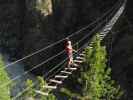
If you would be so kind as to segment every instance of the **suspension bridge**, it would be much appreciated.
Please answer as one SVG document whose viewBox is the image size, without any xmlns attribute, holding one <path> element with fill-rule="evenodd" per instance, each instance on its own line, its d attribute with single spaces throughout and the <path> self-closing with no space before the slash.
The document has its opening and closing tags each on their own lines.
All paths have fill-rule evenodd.
<svg viewBox="0 0 133 100">
<path fill-rule="evenodd" d="M 120 17 L 123 13 L 126 5 L 127 0 L 118 0 L 115 5 L 106 12 L 100 17 L 96 20 L 88 25 L 77 31 L 68 36 L 70 39 L 74 39 L 72 38 L 79 35 L 79 34 L 83 34 L 81 38 L 74 43 L 74 47 L 77 43 L 82 45 L 78 48 L 77 53 L 75 57 L 73 66 L 69 67 L 69 68 L 65 66 L 68 58 L 67 57 L 61 61 L 56 66 L 51 69 L 46 73 L 42 76 L 46 78 L 47 84 L 47 85 L 43 86 L 47 89 L 53 90 L 58 88 L 64 81 L 66 79 L 71 75 L 72 75 L 74 71 L 78 70 L 80 68 L 80 64 L 83 63 L 85 58 L 83 57 L 85 56 L 84 52 L 84 48 L 88 47 L 93 48 L 92 46 L 93 42 L 91 40 L 92 36 L 96 35 L 96 33 L 99 33 L 100 39 L 101 40 L 103 40 L 105 37 L 111 30 Z M 0 87 L 3 87 L 12 83 L 16 80 L 25 76 L 25 75 L 30 73 L 31 71 L 36 69 L 48 62 L 54 59 L 56 59 L 56 57 L 60 56 L 65 52 L 63 49 L 62 51 L 56 54 L 44 61 L 30 69 L 31 70 L 26 71 L 20 75 L 17 76 L 12 79 L 8 82 L 4 84 L 3 83 Z M 47 49 L 59 44 L 60 43 L 64 41 L 66 37 L 64 38 L 37 51 L 24 57 L 6 65 L 5 69 L 18 63 L 33 56 L 42 52 L 43 51 L 47 50 Z M 31 87 L 27 87 L 20 92 L 14 96 L 12 100 L 16 100 L 17 99 L 26 91 Z M 40 94 L 46 96 L 50 95 L 49 94 L 48 92 L 44 92 L 37 90 L 35 90 L 36 94 Z M 37 85 L 37 82 L 34 82 L 34 86 Z M 81 33 L 83 32 L 84 30 L 86 34 L 84 34 Z"/>
</svg>

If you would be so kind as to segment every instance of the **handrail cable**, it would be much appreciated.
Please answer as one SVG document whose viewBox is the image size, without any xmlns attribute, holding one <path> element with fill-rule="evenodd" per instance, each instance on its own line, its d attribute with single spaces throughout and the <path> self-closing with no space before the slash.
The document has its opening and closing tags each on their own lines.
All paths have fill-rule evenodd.
<svg viewBox="0 0 133 100">
<path fill-rule="evenodd" d="M 99 29 L 100 24 L 101 25 L 103 24 L 102 23 L 98 24 L 91 32 L 88 32 L 90 33 L 86 35 L 77 42 L 74 44 L 74 46 L 78 43 L 82 42 L 84 39 L 91 35 L 91 33 L 93 33 L 98 27 Z M 57 68 L 54 68 L 47 73 L 49 73 L 53 71 L 53 70 Z M 82 47 L 84 47 L 84 45 L 83 45 L 78 51 L 83 48 Z M 89 42 L 85 43 L 88 44 L 88 43 Z M 61 66 L 60 68 L 62 68 Z M 104 19 L 104 21 L 105 21 L 105 20 Z"/>
<path fill-rule="evenodd" d="M 17 79 L 22 77 L 23 76 L 27 74 L 33 70 L 39 67 L 52 59 L 63 53 L 64 53 L 65 50 L 62 51 L 58 53 L 58 54 L 53 57 L 53 56 L 48 59 L 45 61 L 37 65 L 31 69 L 27 71 L 26 71 L 22 74 L 17 76 L 5 84 L 7 85 L 11 83 L 13 81 Z M 87 35 L 83 37 L 89 36 Z M 76 45 L 78 43 L 73 44 Z M 95 29 L 96 28 L 92 29 L 95 30 Z M 81 41 L 80 39 L 79 41 Z M 4 86 L 5 86 L 5 85 L 4 84 Z"/>
<path fill-rule="evenodd" d="M 16 98 L 20 96 L 26 91 L 29 90 L 27 88 L 25 89 L 20 93 L 16 96 L 15 95 Z M 58 65 L 59 67 L 61 63 L 62 64 L 67 58 L 64 60 L 56 66 L 58 69 Z M 44 75 L 49 75 L 47 73 L 51 72 L 51 70 L 54 70 L 55 68 L 55 67 L 52 69 Z M 84 46 L 83 44 L 83 47 L 88 44 L 87 42 Z M 85 35 L 82 39 L 83 41 L 83 38 L 87 37 Z M 98 27 L 100 26 L 98 25 L 97 25 Z M 62 68 L 61 66 L 60 69 Z M 96 26 L 95 28 L 97 28 Z M 77 44 L 76 42 L 75 44 Z M 104 19 L 104 21 L 105 21 L 105 20 Z M 101 23 L 100 22 L 100 24 L 101 24 Z M 94 32 L 94 29 L 93 30 Z M 88 34 L 87 35 L 88 37 Z M 81 43 L 81 40 L 80 41 Z M 81 48 L 82 50 L 82 47 Z M 47 80 L 47 79 L 46 78 L 46 80 Z"/>
<path fill-rule="evenodd" d="M 63 41 L 68 37 L 70 38 L 71 37 L 83 31 L 84 30 L 85 30 L 91 26 L 91 25 L 95 24 L 102 19 L 107 15 L 109 14 L 107 13 L 109 13 L 113 10 L 115 6 L 117 6 L 117 2 L 119 4 L 117 1 L 116 5 L 113 6 L 113 7 L 106 12 L 100 17 L 99 17 L 94 21 L 86 26 L 75 32 L 71 33 L 72 34 L 56 42 L 54 42 L 54 43 L 47 46 L 39 50 L 24 57 L 11 63 L 6 65 L 4 68 L 6 68 L 17 63 L 26 59 L 33 56 L 34 55 L 35 55 L 53 46 L 58 44 Z M 120 0 L 120 1 L 121 1 L 122 0 Z"/>
<path fill-rule="evenodd" d="M 31 88 L 29 87 L 26 88 L 21 92 L 16 95 L 12 100 L 14 100 L 19 97 L 25 92 Z M 68 58 L 67 56 L 65 59 L 55 66 L 57 67 L 63 64 Z M 35 85 L 36 84 L 37 84 L 37 80 L 36 83 L 35 83 L 33 84 L 34 87 Z M 47 75 L 49 74 L 44 74 Z M 48 71 L 47 73 L 49 73 Z M 45 77 L 45 76 L 44 75 L 44 77 Z"/>
<path fill-rule="evenodd" d="M 53 56 L 39 64 L 30 69 L 31 70 L 26 71 L 20 75 L 19 75 L 12 79 L 8 82 L 5 84 L 0 86 L 1 87 L 3 87 L 9 84 L 15 80 L 18 79 L 27 74 L 33 70 L 43 65 L 49 61 L 62 54 L 63 52 L 64 54 L 64 50 L 62 51 L 54 56 Z"/>
</svg>

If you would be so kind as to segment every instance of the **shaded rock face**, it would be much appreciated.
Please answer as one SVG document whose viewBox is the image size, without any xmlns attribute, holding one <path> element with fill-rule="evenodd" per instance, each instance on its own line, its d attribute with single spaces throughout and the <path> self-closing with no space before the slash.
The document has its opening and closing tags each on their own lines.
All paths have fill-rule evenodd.
<svg viewBox="0 0 133 100">
<path fill-rule="evenodd" d="M 11 55 L 15 56 L 15 53 L 12 52 L 12 54 L 11 51 L 16 51 L 16 49 L 19 45 L 19 38 L 21 34 L 20 33 L 20 26 L 21 28 L 20 21 L 20 17 L 18 9 L 18 4 L 17 0 L 1 0 L 0 3 L 0 14 L 1 12 L 0 17 L 0 46 L 3 52 L 6 52 L 11 53 Z"/>
<path fill-rule="evenodd" d="M 0 33 L 1 47 L 4 47 L 7 52 L 11 51 L 12 55 L 16 56 L 17 53 L 19 57 L 22 57 L 40 49 L 60 39 L 69 35 L 73 32 L 93 21 L 112 6 L 117 1 L 115 0 L 84 0 L 33 0 L 1 0 L 0 3 L 0 12 L 2 13 L 0 16 Z M 25 60 L 24 62 L 26 62 L 28 66 L 25 68 L 32 68 L 33 66 L 38 64 L 47 59 L 58 52 L 59 52 L 64 49 L 63 43 L 62 43 L 46 50 L 30 58 Z M 59 61 L 61 61 L 63 57 L 58 57 Z M 43 68 L 35 72 L 40 72 Z M 43 5 L 43 3 L 45 4 L 47 5 Z M 72 42 L 75 42 L 76 38 L 75 40 Z M 53 62 L 52 65 L 54 66 Z M 80 36 L 77 37 L 80 38 Z"/>
<path fill-rule="evenodd" d="M 128 0 L 127 5 L 127 10 L 126 14 L 130 22 L 133 24 L 133 16 L 132 18 L 133 14 L 133 10 L 132 7 L 133 1 L 132 0 Z"/>
<path fill-rule="evenodd" d="M 107 45 L 109 54 L 110 54 L 109 61 L 110 59 L 110 65 L 112 68 L 113 79 L 114 78 L 120 84 L 124 91 L 124 97 L 120 100 L 132 100 L 133 98 L 133 67 L 132 69 L 133 63 L 133 30 L 132 24 L 133 25 L 132 21 L 132 17 L 131 16 L 133 15 L 132 8 L 130 5 L 132 1 L 129 0 L 127 4 L 127 6 L 124 14 L 123 15 L 114 27 L 112 31 L 113 32 L 112 35 L 109 35 L 106 40 Z"/>
<path fill-rule="evenodd" d="M 132 35 L 133 31 L 133 12 L 132 5 L 133 1 L 132 0 L 128 0 L 127 5 L 125 12 L 125 13 L 122 18 L 118 25 L 115 27 L 118 27 L 117 30 L 121 31 L 119 32 L 115 35 L 114 36 L 113 40 L 112 55 L 111 59 L 112 61 L 112 65 L 113 75 L 115 79 L 119 82 L 125 91 L 125 98 L 122 99 L 125 100 L 133 100 L 133 66 L 132 68 L 133 64 L 133 33 Z"/>
<path fill-rule="evenodd" d="M 22 41 L 24 48 L 23 52 L 24 56 L 34 52 L 54 42 L 52 38 L 53 38 L 53 24 L 52 20 L 53 20 L 51 13 L 52 13 L 52 7 L 48 5 L 47 7 L 46 5 L 46 10 L 43 10 L 43 13 L 42 10 L 43 9 L 44 9 L 40 3 L 41 2 L 47 3 L 48 1 L 52 3 L 51 0 L 27 0 L 26 3 L 26 11 L 24 21 L 24 33 L 26 33 L 27 34 L 23 36 L 23 41 Z M 51 56 L 52 48 L 45 50 L 42 52 L 26 60 L 25 61 L 28 66 L 26 67 L 29 69 L 36 65 L 40 63 L 45 59 L 45 60 Z M 41 69 L 37 68 L 38 70 L 34 71 L 37 73 L 37 72 L 40 73 L 40 70 L 44 69 L 42 67 Z"/>
</svg>

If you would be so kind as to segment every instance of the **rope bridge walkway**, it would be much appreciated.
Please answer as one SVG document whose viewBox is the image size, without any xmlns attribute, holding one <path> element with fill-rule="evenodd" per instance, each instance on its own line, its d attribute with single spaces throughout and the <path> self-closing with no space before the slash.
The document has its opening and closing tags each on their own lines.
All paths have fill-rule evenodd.
<svg viewBox="0 0 133 100">
<path fill-rule="evenodd" d="M 76 32 L 75 32 L 67 37 L 72 39 L 80 34 L 84 31 L 89 34 L 82 34 L 85 35 L 78 40 L 74 44 L 75 47 L 78 42 L 78 44 L 80 43 L 83 45 L 79 47 L 77 51 L 78 51 L 78 54 L 74 53 L 75 57 L 73 66 L 69 67 L 66 67 L 66 62 L 68 58 L 63 59 L 60 63 L 51 69 L 46 73 L 42 76 L 46 79 L 48 85 L 44 86 L 47 89 L 54 90 L 52 89 L 57 89 L 59 85 L 63 84 L 63 81 L 69 77 L 72 73 L 80 68 L 80 64 L 84 62 L 85 58 L 83 57 L 85 56 L 84 52 L 84 48 L 88 47 L 92 48 L 92 46 L 93 42 L 90 41 L 92 37 L 93 36 L 97 33 L 99 33 L 101 41 L 102 40 L 103 40 L 106 35 L 110 32 L 114 25 L 118 20 L 122 14 L 125 8 L 126 4 L 126 0 L 119 0 L 112 8 L 103 14 L 104 15 L 98 18 L 98 19 L 86 26 Z M 65 51 L 63 49 L 62 51 L 55 55 L 54 55 L 46 60 L 35 66 L 31 69 L 27 71 L 26 71 L 20 75 L 17 76 L 8 82 L 2 85 L 0 85 L 0 87 L 3 87 L 8 85 L 12 83 L 16 80 L 21 78 L 28 74 L 32 71 L 38 68 L 48 62 L 51 61 L 57 57 L 62 55 Z M 13 62 L 7 65 L 6 65 L 5 69 L 13 65 L 31 57 L 42 52 L 43 51 L 47 50 L 47 49 L 59 44 L 59 43 L 63 42 L 66 38 L 66 37 L 64 38 L 37 51 L 24 57 L 23 58 Z M 12 100 L 16 100 L 18 98 L 26 91 L 30 89 L 30 87 L 26 87 L 28 88 L 22 89 L 24 90 L 15 95 Z M 50 94 L 48 92 L 44 92 L 37 90 L 34 91 L 38 94 L 44 95 L 47 96 Z M 38 84 L 37 82 L 34 82 L 34 86 Z M 92 30 L 88 32 L 89 29 L 92 28 L 93 26 L 93 29 Z"/>
<path fill-rule="evenodd" d="M 84 62 L 85 60 L 85 53 L 84 51 L 81 53 L 75 58 L 73 66 L 69 67 L 69 68 L 67 67 L 60 71 L 60 73 L 56 75 L 52 78 L 48 80 L 48 85 L 44 86 L 45 88 L 50 89 L 57 89 L 57 86 L 63 83 L 64 79 L 68 78 L 70 74 L 71 76 L 72 72 L 77 70 L 80 66 L 80 64 Z M 101 32 L 98 32 L 100 36 L 100 40 L 103 40 L 104 38 L 107 34 L 108 33 L 110 32 L 114 25 L 117 21 L 123 12 L 125 7 L 125 4 L 123 4 L 113 18 L 104 26 L 102 30 L 99 31 Z M 49 93 L 46 93 L 36 90 L 36 93 L 38 93 L 42 95 L 48 96 Z M 92 47 L 93 43 L 94 42 L 89 42 L 91 43 L 88 45 L 90 48 L 94 48 Z"/>
</svg>

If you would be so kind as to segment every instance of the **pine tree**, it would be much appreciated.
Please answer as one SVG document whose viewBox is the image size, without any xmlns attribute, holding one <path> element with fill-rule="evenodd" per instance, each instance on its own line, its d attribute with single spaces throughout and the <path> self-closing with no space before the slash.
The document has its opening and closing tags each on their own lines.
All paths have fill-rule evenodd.
<svg viewBox="0 0 133 100">
<path fill-rule="evenodd" d="M 3 85 L 6 83 L 10 81 L 10 80 L 7 73 L 4 68 L 5 65 L 3 59 L 2 61 L 2 57 L 0 54 L 0 100 L 10 100 L 10 86 L 8 85 Z"/>
</svg>

